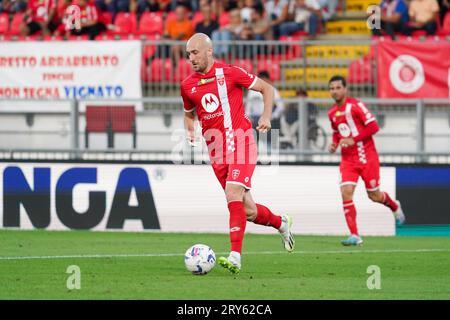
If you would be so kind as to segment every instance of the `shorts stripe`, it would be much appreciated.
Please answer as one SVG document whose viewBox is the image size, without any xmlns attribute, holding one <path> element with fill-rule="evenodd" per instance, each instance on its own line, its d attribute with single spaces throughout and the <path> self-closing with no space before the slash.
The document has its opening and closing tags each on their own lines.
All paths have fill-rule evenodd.
<svg viewBox="0 0 450 320">
<path fill-rule="evenodd" d="M 357 186 L 356 185 L 358 184 L 356 182 L 352 182 L 348 181 L 349 182 L 344 182 L 340 183 L 340 186 L 351 185 Z"/>
</svg>

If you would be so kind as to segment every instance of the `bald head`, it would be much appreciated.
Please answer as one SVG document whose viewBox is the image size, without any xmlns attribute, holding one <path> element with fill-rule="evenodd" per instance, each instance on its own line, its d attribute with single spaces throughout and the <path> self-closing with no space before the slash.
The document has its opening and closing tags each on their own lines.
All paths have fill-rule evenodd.
<svg viewBox="0 0 450 320">
<path fill-rule="evenodd" d="M 207 73 L 210 69 L 214 62 L 213 59 L 213 48 L 211 39 L 207 35 L 203 33 L 196 33 L 189 39 L 186 45 L 186 51 L 190 61 L 193 65 L 193 69 L 197 72 L 203 73 Z"/>
<path fill-rule="evenodd" d="M 187 46 L 187 48 L 191 47 L 212 49 L 212 42 L 210 38 L 206 34 L 202 33 L 196 33 L 189 39 L 186 46 Z"/>
</svg>

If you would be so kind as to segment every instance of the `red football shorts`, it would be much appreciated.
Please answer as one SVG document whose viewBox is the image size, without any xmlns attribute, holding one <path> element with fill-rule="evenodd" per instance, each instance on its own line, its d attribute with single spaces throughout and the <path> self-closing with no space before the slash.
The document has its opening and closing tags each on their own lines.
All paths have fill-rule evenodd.
<svg viewBox="0 0 450 320">
<path fill-rule="evenodd" d="M 341 179 L 340 186 L 347 185 L 356 185 L 360 176 L 364 182 L 367 191 L 375 191 L 379 189 L 380 183 L 380 166 L 378 158 L 374 158 L 369 160 L 366 164 L 343 161 L 341 162 L 340 169 Z"/>
<path fill-rule="evenodd" d="M 246 155 L 244 158 L 238 157 L 235 153 L 234 157 L 231 157 L 232 161 L 226 161 L 225 159 L 219 163 L 211 160 L 212 167 L 217 178 L 222 186 L 223 189 L 225 189 L 227 183 L 238 184 L 243 186 L 247 190 L 251 189 L 251 182 L 252 176 L 256 166 L 257 158 L 257 152 L 256 143 L 245 145 L 245 151 Z M 238 152 L 236 150 L 234 153 Z"/>
</svg>

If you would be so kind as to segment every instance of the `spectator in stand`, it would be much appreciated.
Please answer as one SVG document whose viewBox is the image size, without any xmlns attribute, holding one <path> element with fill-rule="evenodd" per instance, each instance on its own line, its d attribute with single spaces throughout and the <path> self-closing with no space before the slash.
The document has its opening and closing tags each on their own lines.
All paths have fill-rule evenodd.
<svg viewBox="0 0 450 320">
<path fill-rule="evenodd" d="M 288 16 L 288 12 L 289 2 L 288 0 L 270 0 L 266 2 L 265 8 L 268 16 L 271 21 L 271 26 L 274 39 L 278 39 L 280 35 L 280 25 L 286 21 Z"/>
<path fill-rule="evenodd" d="M 21 35 L 26 36 L 35 34 L 40 31 L 42 31 L 43 36 L 47 36 L 56 30 L 57 26 L 56 18 L 56 1 L 52 0 L 28 0 L 28 7 L 26 11 L 24 20 L 20 27 Z"/>
<path fill-rule="evenodd" d="M 373 29 L 372 31 L 373 35 L 381 36 L 383 31 L 387 33 L 393 39 L 395 39 L 395 32 L 401 32 L 408 21 L 408 9 L 407 5 L 404 0 L 382 0 L 380 5 L 381 13 L 380 20 L 381 18 L 381 29 Z"/>
<path fill-rule="evenodd" d="M 27 2 L 24 0 L 0 0 L 0 13 L 4 12 L 5 13 L 12 13 L 23 12 L 26 10 L 27 6 Z"/>
<path fill-rule="evenodd" d="M 270 26 L 270 22 L 265 12 L 263 4 L 261 2 L 257 2 L 253 7 L 251 18 L 251 24 L 254 35 L 254 40 L 272 40 L 272 35 Z"/>
<path fill-rule="evenodd" d="M 67 8 L 72 4 L 72 0 L 59 0 L 57 7 L 58 26 L 53 35 L 55 36 L 59 36 L 66 35 L 66 31 L 70 31 L 70 28 L 74 28 L 76 25 L 76 23 L 73 18 L 69 17 L 69 13 L 67 12 Z"/>
<path fill-rule="evenodd" d="M 338 4 L 338 0 L 318 0 L 319 4 L 321 8 L 321 13 L 322 19 L 324 22 L 332 20 L 335 17 Z"/>
<path fill-rule="evenodd" d="M 320 10 L 320 6 L 317 0 L 296 0 L 289 6 L 288 16 L 292 21 L 285 22 L 280 25 L 280 36 L 287 36 L 299 31 L 304 31 L 308 32 L 310 38 L 315 38 L 318 30 L 319 18 L 321 14 Z"/>
<path fill-rule="evenodd" d="M 106 30 L 106 26 L 98 21 L 98 13 L 97 9 L 94 4 L 93 4 L 88 0 L 77 0 L 76 2 L 80 9 L 80 23 L 81 29 L 72 28 L 71 30 L 67 30 L 66 36 L 73 35 L 79 36 L 80 35 L 88 35 L 90 40 L 94 40 L 97 35 L 101 32 Z"/>
<path fill-rule="evenodd" d="M 439 8 L 438 4 L 436 0 L 412 0 L 409 5 L 409 20 L 408 24 L 404 28 L 404 35 L 410 36 L 413 31 L 420 30 L 425 30 L 427 35 L 431 35 L 435 34 L 437 26 L 437 21 L 439 13 Z"/>
<path fill-rule="evenodd" d="M 159 0 L 138 0 L 137 3 L 137 12 L 140 16 L 141 14 L 147 11 L 151 12 L 155 12 L 162 11 L 164 7 L 162 5 Z M 135 1 L 137 0 L 133 0 Z"/>
<path fill-rule="evenodd" d="M 164 33 L 164 38 L 172 40 L 178 40 L 187 41 L 194 33 L 194 28 L 191 21 L 189 20 L 187 8 L 183 5 L 178 5 L 175 10 L 175 19 L 167 21 L 166 25 L 166 29 Z M 183 45 L 172 45 L 171 48 L 172 56 L 174 64 L 177 65 L 180 58 L 184 51 Z"/>
<path fill-rule="evenodd" d="M 181 5 L 185 7 L 188 11 L 198 11 L 198 1 L 194 0 L 172 0 L 170 5 L 169 6 L 169 10 L 174 11 L 177 9 L 175 8 Z"/>
<path fill-rule="evenodd" d="M 239 40 L 241 32 L 244 27 L 241 20 L 240 9 L 234 9 L 230 11 L 230 20 L 229 24 L 217 30 L 212 33 L 212 38 L 214 45 L 214 52 L 218 57 L 222 57 L 229 53 L 229 46 L 218 43 L 218 41 L 226 41 Z"/>
<path fill-rule="evenodd" d="M 94 3 L 97 8 L 102 11 L 108 11 L 112 13 L 112 17 L 114 21 L 117 12 L 130 12 L 130 7 L 132 8 L 136 7 L 131 3 L 130 4 L 130 0 L 94 0 Z"/>
<path fill-rule="evenodd" d="M 251 20 L 252 13 L 253 11 L 253 7 L 256 3 L 256 1 L 254 0 L 241 0 L 239 3 L 240 10 L 241 14 L 241 19 L 243 23 L 249 23 Z"/>
<path fill-rule="evenodd" d="M 219 29 L 219 25 L 217 21 L 212 19 L 212 9 L 210 4 L 209 3 L 201 7 L 201 11 L 203 15 L 203 21 L 198 23 L 195 27 L 195 33 L 203 33 L 211 37 L 214 31 Z"/>
</svg>

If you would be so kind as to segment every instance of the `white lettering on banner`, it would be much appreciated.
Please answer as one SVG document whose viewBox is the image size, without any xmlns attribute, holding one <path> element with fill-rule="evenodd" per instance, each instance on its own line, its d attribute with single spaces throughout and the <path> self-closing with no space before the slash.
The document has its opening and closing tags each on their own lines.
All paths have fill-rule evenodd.
<svg viewBox="0 0 450 320">
<path fill-rule="evenodd" d="M 57 42 L 10 42 L 0 45 L 0 98 L 16 98 L 31 99 L 44 98 L 67 99 L 138 99 L 142 97 L 140 70 L 141 64 L 141 41 L 105 41 L 99 42 L 87 41 Z M 18 102 L 10 103 L 0 102 L 0 106 L 20 111 L 23 103 Z M 80 104 L 80 111 L 84 111 L 84 104 Z M 136 104 L 137 109 L 141 108 L 142 104 Z"/>
<path fill-rule="evenodd" d="M 399 55 L 391 64 L 389 70 L 389 74 L 390 80 L 395 89 L 402 93 L 408 94 L 414 92 L 418 90 L 422 87 L 425 82 L 425 78 L 424 69 L 422 64 L 416 57 L 409 55 Z"/>
</svg>

